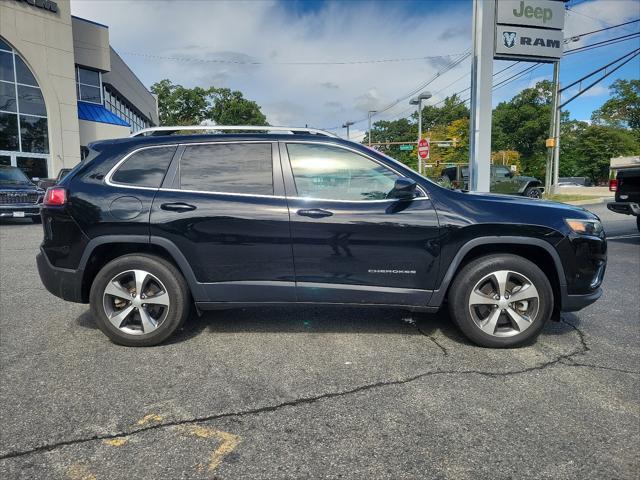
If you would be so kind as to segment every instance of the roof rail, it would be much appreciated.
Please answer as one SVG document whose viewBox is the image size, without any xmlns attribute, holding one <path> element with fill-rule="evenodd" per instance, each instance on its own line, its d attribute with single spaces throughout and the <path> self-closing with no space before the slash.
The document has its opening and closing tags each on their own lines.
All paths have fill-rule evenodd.
<svg viewBox="0 0 640 480">
<path fill-rule="evenodd" d="M 154 136 L 163 135 L 170 135 L 178 132 L 187 131 L 208 131 L 214 133 L 225 131 L 255 131 L 271 133 L 274 132 L 287 132 L 293 134 L 312 134 L 331 137 L 338 137 L 334 134 L 323 130 L 304 127 L 261 126 L 251 125 L 197 125 L 195 126 L 170 126 L 152 127 L 140 130 L 132 134 L 131 137 L 143 136 L 148 135 Z"/>
</svg>

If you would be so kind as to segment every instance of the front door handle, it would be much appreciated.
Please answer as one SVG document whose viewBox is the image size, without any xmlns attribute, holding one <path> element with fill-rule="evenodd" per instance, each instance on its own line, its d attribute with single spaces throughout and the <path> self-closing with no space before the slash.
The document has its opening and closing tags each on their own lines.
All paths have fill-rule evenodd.
<svg viewBox="0 0 640 480">
<path fill-rule="evenodd" d="M 193 205 L 185 203 L 179 202 L 174 203 L 166 203 L 160 205 L 162 210 L 179 212 L 194 211 L 197 207 Z"/>
<path fill-rule="evenodd" d="M 301 216 L 305 216 L 313 218 L 319 218 L 332 216 L 333 214 L 332 212 L 322 209 L 302 209 L 297 211 L 297 214 Z"/>
</svg>

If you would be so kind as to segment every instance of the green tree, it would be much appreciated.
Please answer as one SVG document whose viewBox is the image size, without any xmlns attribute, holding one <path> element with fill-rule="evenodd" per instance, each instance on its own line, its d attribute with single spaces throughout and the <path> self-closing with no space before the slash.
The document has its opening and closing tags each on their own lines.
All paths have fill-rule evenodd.
<svg viewBox="0 0 640 480">
<path fill-rule="evenodd" d="M 640 80 L 627 80 L 619 79 L 609 86 L 611 93 L 611 97 L 598 109 L 592 113 L 592 121 L 598 124 L 617 127 L 630 128 L 633 130 L 640 130 Z"/>
<path fill-rule="evenodd" d="M 261 111 L 259 106 L 256 102 L 244 98 L 240 91 L 232 91 L 227 88 L 211 88 L 209 91 L 209 97 L 210 107 L 206 113 L 209 119 L 214 120 L 217 124 L 224 125 L 268 125 L 265 115 Z"/>
<path fill-rule="evenodd" d="M 623 155 L 631 155 L 640 153 L 640 144 L 630 131 L 623 129 L 598 125 L 588 125 L 580 135 L 576 147 L 576 153 L 579 157 L 576 171 L 579 176 L 588 176 L 593 182 L 604 181 L 608 178 L 610 162 L 610 158 Z"/>
<path fill-rule="evenodd" d="M 545 141 L 548 136 L 551 114 L 552 82 L 545 80 L 537 83 L 534 87 L 525 89 L 515 96 L 508 102 L 502 102 L 494 109 L 492 121 L 492 150 L 517 150 L 522 156 L 521 160 L 524 175 L 532 175 L 540 178 L 544 176 L 547 152 Z"/>
<path fill-rule="evenodd" d="M 150 90 L 158 97 L 158 106 L 161 125 L 197 125 L 206 120 L 213 120 L 216 124 L 237 125 L 268 125 L 265 116 L 256 102 L 246 99 L 240 91 L 233 91 L 227 88 L 203 87 L 186 88 L 180 85 L 173 84 L 168 78 L 154 84 Z"/>
<path fill-rule="evenodd" d="M 584 164 L 589 162 L 589 159 L 585 159 L 582 153 L 579 149 L 581 139 L 589 125 L 587 122 L 572 120 L 562 121 L 560 127 L 560 153 L 559 176 L 564 177 L 581 176 L 580 172 Z"/>
<path fill-rule="evenodd" d="M 444 99 L 443 104 L 441 107 L 429 105 L 423 107 L 422 114 L 422 121 L 423 131 L 435 130 L 439 127 L 446 127 L 454 121 L 465 118 L 470 118 L 470 113 L 469 109 L 456 93 Z M 417 122 L 417 113 L 413 113 L 412 118 Z"/>
<path fill-rule="evenodd" d="M 175 85 L 169 79 L 165 79 L 152 85 L 151 90 L 158 98 L 158 106 L 160 122 L 161 125 L 197 125 L 207 118 L 206 114 L 208 106 L 207 91 L 199 86 L 192 89 L 186 88 L 180 85 Z"/>
</svg>

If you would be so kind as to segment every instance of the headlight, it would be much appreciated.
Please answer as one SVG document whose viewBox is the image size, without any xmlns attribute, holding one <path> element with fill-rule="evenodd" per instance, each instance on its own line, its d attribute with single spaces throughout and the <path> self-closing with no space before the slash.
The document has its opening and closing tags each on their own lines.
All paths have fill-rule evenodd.
<svg viewBox="0 0 640 480">
<path fill-rule="evenodd" d="M 597 220 L 579 219 L 564 219 L 569 228 L 574 232 L 579 234 L 590 235 L 599 235 L 603 230 L 601 222 Z"/>
</svg>

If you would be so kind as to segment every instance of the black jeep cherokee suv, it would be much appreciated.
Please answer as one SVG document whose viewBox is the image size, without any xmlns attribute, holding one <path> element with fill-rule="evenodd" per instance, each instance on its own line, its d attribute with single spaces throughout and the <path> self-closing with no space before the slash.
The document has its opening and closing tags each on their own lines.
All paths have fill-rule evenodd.
<svg viewBox="0 0 640 480">
<path fill-rule="evenodd" d="M 434 313 L 447 302 L 453 320 L 475 344 L 507 348 L 534 340 L 552 314 L 581 309 L 599 298 L 606 261 L 606 238 L 598 218 L 588 211 L 556 203 L 502 195 L 469 193 L 441 188 L 395 160 L 364 146 L 321 133 L 247 133 L 147 136 L 94 143 L 90 156 L 47 193 L 42 213 L 44 238 L 37 261 L 41 279 L 49 292 L 72 302 L 90 303 L 93 316 L 102 331 L 116 343 L 135 346 L 156 345 L 169 337 L 187 317 L 193 301 L 199 311 L 232 307 L 283 304 L 333 304 L 363 306 L 390 306 Z"/>
</svg>

